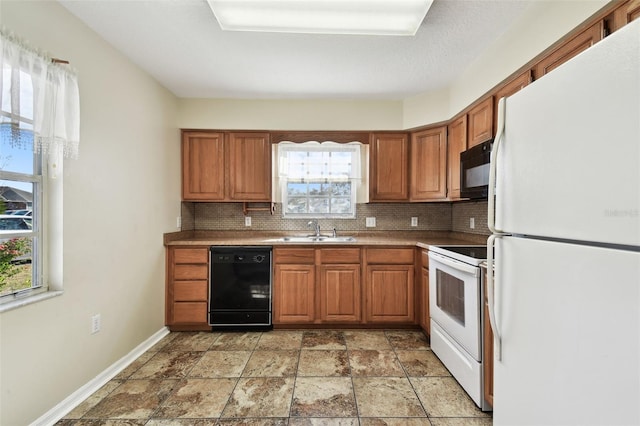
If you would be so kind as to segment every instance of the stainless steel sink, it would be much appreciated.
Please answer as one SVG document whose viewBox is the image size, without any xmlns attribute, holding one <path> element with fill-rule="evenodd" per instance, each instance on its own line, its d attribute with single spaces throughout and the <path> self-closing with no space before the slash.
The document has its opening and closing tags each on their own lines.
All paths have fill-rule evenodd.
<svg viewBox="0 0 640 426">
<path fill-rule="evenodd" d="M 281 242 L 304 243 L 337 243 L 354 242 L 356 241 L 355 237 L 349 236 L 335 236 L 321 235 L 319 236 L 311 235 L 309 236 L 288 236 L 272 239 L 266 241 L 273 242 Z"/>
</svg>

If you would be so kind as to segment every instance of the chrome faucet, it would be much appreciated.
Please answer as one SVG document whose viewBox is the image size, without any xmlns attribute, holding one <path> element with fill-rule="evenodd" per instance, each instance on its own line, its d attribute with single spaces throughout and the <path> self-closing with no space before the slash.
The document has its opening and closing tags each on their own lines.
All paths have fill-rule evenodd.
<svg viewBox="0 0 640 426">
<path fill-rule="evenodd" d="M 314 227 L 315 235 L 316 237 L 320 237 L 320 226 L 317 219 L 315 219 L 310 221 L 309 221 L 307 225 L 311 227 L 312 226 Z"/>
</svg>

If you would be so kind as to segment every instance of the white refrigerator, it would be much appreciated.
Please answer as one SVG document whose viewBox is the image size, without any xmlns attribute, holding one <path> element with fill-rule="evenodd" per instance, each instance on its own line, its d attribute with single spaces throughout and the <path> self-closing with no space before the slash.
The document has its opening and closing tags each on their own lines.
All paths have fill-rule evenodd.
<svg viewBox="0 0 640 426">
<path fill-rule="evenodd" d="M 500 101 L 499 126 L 492 153 L 488 220 L 493 234 L 488 240 L 489 256 L 494 262 L 494 280 L 488 277 L 491 322 L 494 330 L 494 425 L 640 425 L 640 20 L 629 24 L 514 95 Z"/>
</svg>

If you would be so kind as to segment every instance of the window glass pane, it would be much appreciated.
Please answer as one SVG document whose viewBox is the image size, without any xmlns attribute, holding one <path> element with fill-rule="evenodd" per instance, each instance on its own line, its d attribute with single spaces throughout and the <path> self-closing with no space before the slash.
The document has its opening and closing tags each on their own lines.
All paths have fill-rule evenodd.
<svg viewBox="0 0 640 426">
<path fill-rule="evenodd" d="M 325 198 L 310 198 L 309 201 L 309 213 L 329 213 L 329 200 Z"/>
<path fill-rule="evenodd" d="M 351 192 L 351 182 L 334 182 L 332 185 L 331 195 L 338 196 L 350 196 Z"/>
<path fill-rule="evenodd" d="M 308 207 L 307 198 L 290 198 L 287 200 L 286 211 L 288 213 L 293 213 L 300 214 L 307 213 Z"/>
<path fill-rule="evenodd" d="M 28 137 L 31 143 L 24 146 L 14 146 L 9 142 L 11 129 L 9 125 L 0 125 L 0 156 L 0 170 L 28 174 L 34 174 L 34 157 L 32 141 L 33 136 L 31 132 L 22 132 L 21 138 Z"/>
<path fill-rule="evenodd" d="M 350 213 L 351 209 L 351 202 L 350 198 L 331 198 L 331 213 L 344 214 Z"/>
<path fill-rule="evenodd" d="M 308 185 L 309 191 L 309 195 L 312 196 L 318 196 L 322 194 L 322 184 L 318 183 L 309 183 Z"/>
<path fill-rule="evenodd" d="M 12 215 L 17 214 L 32 217 L 33 197 L 33 188 L 34 184 L 30 182 L 26 182 L 10 180 L 0 180 L 0 215 Z"/>
<path fill-rule="evenodd" d="M 0 231 L 0 296 L 1 296 L 32 287 L 32 253 L 33 239 L 30 237 L 23 237 L 3 238 L 1 234 L 7 231 Z"/>
<path fill-rule="evenodd" d="M 307 184 L 305 183 L 296 183 L 288 182 L 287 185 L 287 195 L 289 196 L 293 196 L 306 195 L 307 191 Z"/>
</svg>

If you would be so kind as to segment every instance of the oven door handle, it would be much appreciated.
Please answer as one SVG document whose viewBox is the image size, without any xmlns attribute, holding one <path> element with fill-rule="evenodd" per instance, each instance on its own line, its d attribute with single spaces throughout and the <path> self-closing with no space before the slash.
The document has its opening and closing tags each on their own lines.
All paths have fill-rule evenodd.
<svg viewBox="0 0 640 426">
<path fill-rule="evenodd" d="M 473 276 L 477 277 L 480 275 L 479 268 L 447 257 L 431 251 L 429 251 L 428 256 L 435 261 L 450 267 L 464 272 L 469 274 L 473 274 Z"/>
<path fill-rule="evenodd" d="M 502 237 L 504 235 L 493 234 L 489 236 L 487 243 L 487 302 L 490 324 L 493 331 L 494 339 L 494 346 L 497 360 L 501 362 L 502 354 L 501 335 L 497 325 L 497 311 L 496 306 L 497 286 L 495 286 L 494 273 L 494 250 L 495 240 Z"/>
</svg>

